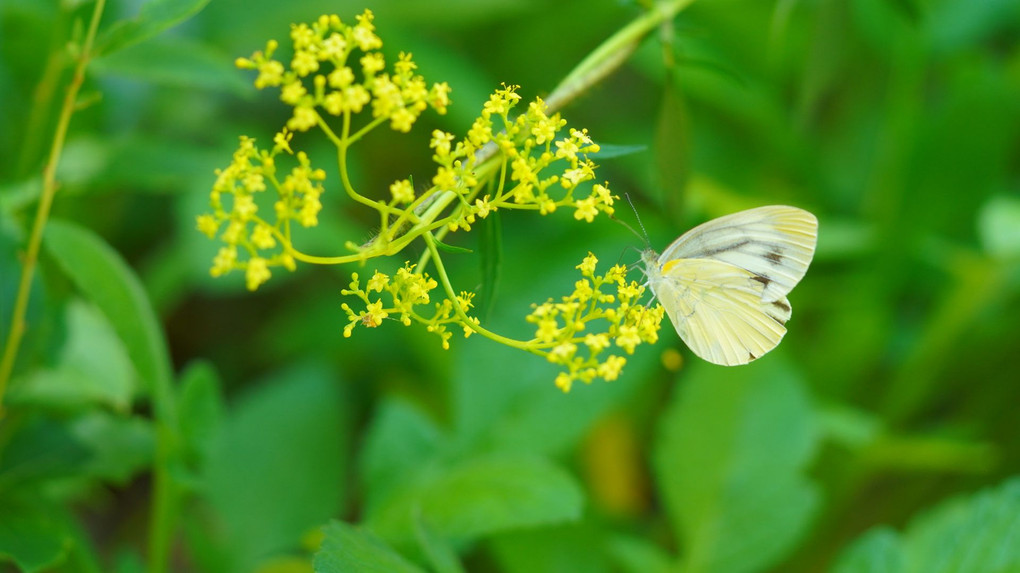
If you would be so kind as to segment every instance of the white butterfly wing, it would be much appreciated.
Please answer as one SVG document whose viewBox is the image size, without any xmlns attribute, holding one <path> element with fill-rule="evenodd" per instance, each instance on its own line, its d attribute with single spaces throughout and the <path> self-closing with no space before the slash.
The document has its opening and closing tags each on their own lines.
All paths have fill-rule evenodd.
<svg viewBox="0 0 1020 573">
<path fill-rule="evenodd" d="M 791 308 L 785 296 L 773 301 L 765 301 L 762 297 L 766 287 L 753 273 L 728 263 L 711 259 L 679 259 L 668 263 L 665 267 L 649 267 L 649 284 L 684 342 L 698 356 L 712 363 L 729 366 L 746 364 L 772 350 L 781 340 L 786 332 L 785 324 L 791 315 Z"/>
<path fill-rule="evenodd" d="M 817 220 L 813 214 L 798 208 L 786 206 L 765 206 L 736 213 L 711 220 L 685 233 L 665 249 L 658 260 L 660 266 L 676 259 L 706 259 L 724 262 L 751 273 L 764 286 L 761 295 L 763 301 L 779 301 L 802 279 L 812 259 L 817 239 Z"/>
</svg>

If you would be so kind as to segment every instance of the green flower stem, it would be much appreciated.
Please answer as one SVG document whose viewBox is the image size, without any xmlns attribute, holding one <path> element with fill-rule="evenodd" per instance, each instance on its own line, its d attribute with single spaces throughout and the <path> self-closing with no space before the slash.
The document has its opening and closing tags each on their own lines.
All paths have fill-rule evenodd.
<svg viewBox="0 0 1020 573">
<path fill-rule="evenodd" d="M 652 8 L 645 14 L 632 22 L 605 41 L 576 66 L 574 70 L 567 75 L 546 99 L 548 113 L 553 113 L 561 108 L 614 71 L 630 56 L 644 38 L 659 26 L 672 20 L 678 12 L 690 5 L 695 0 L 669 0 L 652 4 Z"/>
<path fill-rule="evenodd" d="M 423 235 L 426 242 L 428 249 L 432 254 L 432 258 L 435 264 L 437 274 L 449 300 L 453 305 L 454 312 L 460 317 L 463 325 L 482 336 L 505 345 L 527 351 L 540 356 L 545 354 L 536 349 L 532 343 L 509 338 L 492 332 L 474 323 L 461 307 L 456 296 L 437 250 L 435 239 L 430 232 Z"/>
<path fill-rule="evenodd" d="M 27 308 L 31 284 L 38 258 L 44 230 L 57 188 L 56 173 L 72 115 L 76 108 L 77 96 L 84 81 L 86 68 L 90 60 L 93 44 L 106 0 L 98 0 L 94 8 L 87 33 L 80 51 L 73 75 L 67 89 L 56 127 L 48 160 L 44 168 L 42 190 L 23 265 L 9 332 L 0 365 L 0 418 L 3 417 L 3 400 L 26 326 L 24 321 Z"/>
</svg>

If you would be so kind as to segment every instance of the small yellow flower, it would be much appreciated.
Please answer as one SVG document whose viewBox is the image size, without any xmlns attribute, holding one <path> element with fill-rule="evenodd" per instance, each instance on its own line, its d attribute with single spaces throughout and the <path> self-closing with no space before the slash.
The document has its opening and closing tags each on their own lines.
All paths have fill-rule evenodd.
<svg viewBox="0 0 1020 573">
<path fill-rule="evenodd" d="M 575 283 L 575 287 L 574 296 L 578 302 L 584 303 L 591 299 L 594 291 L 590 282 L 586 279 L 581 279 Z"/>
<path fill-rule="evenodd" d="M 364 74 L 370 77 L 381 71 L 385 68 L 385 59 L 381 53 L 376 52 L 374 53 L 366 54 L 359 60 Z"/>
<path fill-rule="evenodd" d="M 619 330 L 619 334 L 616 339 L 616 345 L 624 349 L 628 354 L 632 354 L 636 346 L 642 342 L 637 326 L 629 325 L 622 325 Z"/>
<path fill-rule="evenodd" d="M 375 26 L 371 23 L 374 17 L 371 10 L 366 9 L 362 14 L 356 17 L 358 23 L 353 29 L 353 37 L 354 41 L 362 51 L 367 51 L 382 48 L 382 43 L 378 36 L 374 33 Z"/>
<path fill-rule="evenodd" d="M 432 138 L 430 142 L 430 147 L 436 150 L 436 154 L 440 159 L 450 155 L 451 147 L 451 143 L 454 138 L 453 134 L 448 133 L 438 129 L 435 129 L 432 134 Z"/>
<path fill-rule="evenodd" d="M 555 319 L 551 318 L 543 318 L 539 320 L 535 338 L 542 342 L 551 342 L 558 337 L 560 330 Z"/>
<path fill-rule="evenodd" d="M 606 359 L 606 361 L 598 366 L 598 375 L 607 381 L 612 381 L 617 379 L 621 372 L 623 367 L 626 363 L 626 358 L 618 356 L 612 355 Z"/>
<path fill-rule="evenodd" d="M 254 291 L 272 276 L 268 268 L 266 260 L 260 257 L 253 257 L 247 262 L 246 277 L 246 285 L 249 290 Z"/>
<path fill-rule="evenodd" d="M 274 136 L 274 152 L 284 151 L 289 154 L 294 154 L 289 144 L 293 137 L 293 133 L 286 128 L 284 128 Z"/>
<path fill-rule="evenodd" d="M 573 377 L 569 374 L 565 372 L 560 372 L 557 376 L 555 380 L 555 385 L 565 393 L 570 391 L 572 385 Z"/>
<path fill-rule="evenodd" d="M 575 344 L 568 342 L 564 342 L 554 347 L 549 353 L 547 357 L 550 362 L 563 364 L 567 364 L 576 352 L 577 348 Z"/>
<path fill-rule="evenodd" d="M 581 271 L 582 275 L 590 277 L 594 275 L 595 268 L 599 260 L 590 251 L 581 264 L 580 264 L 575 267 Z"/>
<path fill-rule="evenodd" d="M 294 108 L 293 116 L 287 122 L 287 127 L 295 131 L 306 131 L 316 125 L 318 116 L 312 107 L 304 105 L 299 105 Z"/>
<path fill-rule="evenodd" d="M 235 246 L 225 246 L 220 248 L 214 260 L 212 268 L 210 270 L 210 274 L 214 277 L 222 276 L 234 268 L 237 258 L 237 251 Z"/>
<path fill-rule="evenodd" d="M 433 84 L 428 95 L 428 104 L 441 115 L 445 114 L 450 103 L 449 93 L 451 92 L 451 87 L 445 82 Z"/>
<path fill-rule="evenodd" d="M 389 313 L 383 309 L 383 304 L 381 300 L 368 304 L 366 310 L 361 313 L 360 317 L 363 325 L 370 328 L 374 328 L 379 326 L 385 318 L 389 317 Z"/>
<path fill-rule="evenodd" d="M 383 273 L 376 271 L 366 285 L 366 291 L 371 291 L 382 292 L 389 284 L 390 280 L 389 276 Z"/>
<path fill-rule="evenodd" d="M 411 182 L 406 179 L 392 183 L 389 188 L 394 202 L 400 204 L 410 204 L 414 199 L 414 191 Z"/>
<path fill-rule="evenodd" d="M 253 199 L 250 195 L 241 195 L 234 198 L 233 213 L 243 221 L 250 219 L 256 213 L 258 208 Z"/>
<path fill-rule="evenodd" d="M 197 229 L 211 239 L 214 238 L 219 228 L 220 223 L 217 220 L 213 215 L 204 214 L 197 217 Z"/>
<path fill-rule="evenodd" d="M 604 333 L 598 334 L 589 334 L 585 336 L 584 343 L 592 353 L 597 353 L 609 347 L 610 343 L 608 335 Z"/>
<path fill-rule="evenodd" d="M 589 198 L 583 199 L 576 202 L 576 209 L 573 217 L 578 220 L 583 219 L 588 222 L 592 222 L 598 213 L 598 211 L 595 206 L 595 200 L 590 197 Z"/>
<path fill-rule="evenodd" d="M 265 224 L 260 223 L 255 226 L 250 238 L 251 243 L 256 247 L 260 249 L 268 249 L 274 247 L 276 242 L 273 236 L 271 227 Z"/>
<path fill-rule="evenodd" d="M 490 197 L 486 196 L 481 199 L 476 199 L 475 204 L 477 211 L 478 216 L 482 218 L 486 218 L 490 212 L 495 211 L 496 207 L 489 202 L 489 198 Z"/>
</svg>

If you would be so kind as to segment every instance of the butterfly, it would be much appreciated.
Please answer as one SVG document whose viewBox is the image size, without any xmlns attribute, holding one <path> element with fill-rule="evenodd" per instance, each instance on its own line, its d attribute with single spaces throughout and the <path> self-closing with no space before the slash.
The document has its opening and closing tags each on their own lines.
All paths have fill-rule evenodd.
<svg viewBox="0 0 1020 573">
<path fill-rule="evenodd" d="M 805 274 L 814 254 L 817 236 L 817 218 L 806 210 L 788 206 L 764 206 L 713 219 L 686 232 L 666 248 L 661 255 L 650 249 L 641 253 L 648 285 L 668 315 L 682 340 L 699 357 L 715 364 L 730 366 L 747 364 L 775 348 L 786 333 L 785 325 L 793 313 L 786 296 Z"/>
</svg>

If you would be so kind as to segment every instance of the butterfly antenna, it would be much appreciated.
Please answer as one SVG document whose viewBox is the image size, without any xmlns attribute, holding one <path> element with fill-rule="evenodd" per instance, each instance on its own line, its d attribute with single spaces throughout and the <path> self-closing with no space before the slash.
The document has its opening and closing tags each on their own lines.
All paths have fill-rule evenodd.
<svg viewBox="0 0 1020 573">
<path fill-rule="evenodd" d="M 651 244 L 650 239 L 636 208 L 633 203 L 628 193 L 624 193 L 629 205 L 634 213 L 639 226 L 642 230 L 642 234 L 638 234 L 633 228 L 621 220 L 617 220 L 626 227 L 633 233 L 644 241 L 647 247 L 651 249 Z"/>
</svg>

